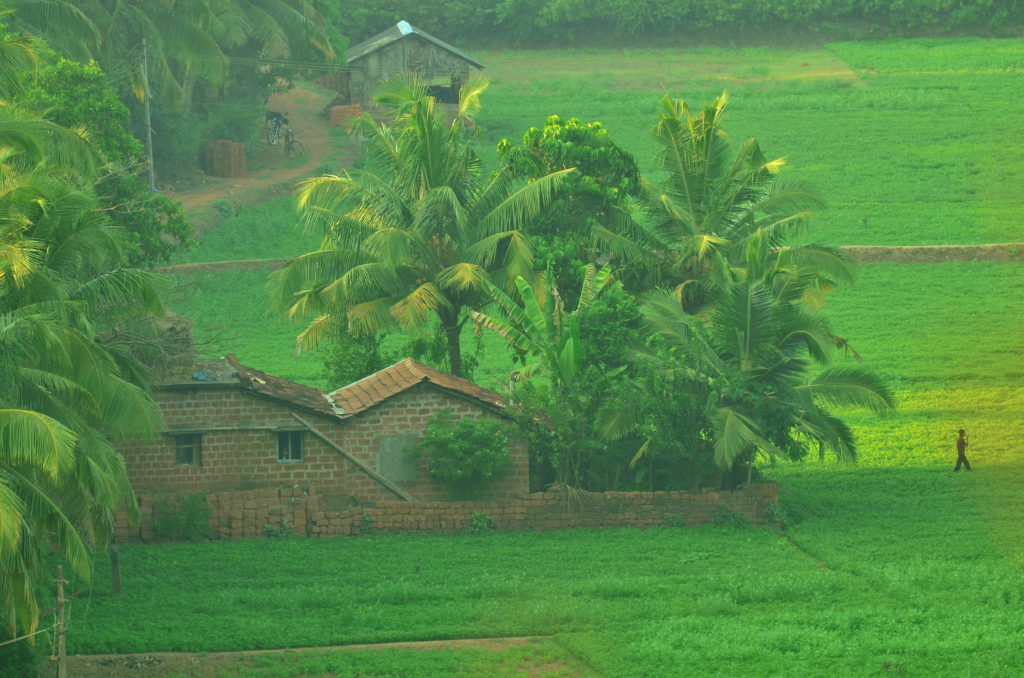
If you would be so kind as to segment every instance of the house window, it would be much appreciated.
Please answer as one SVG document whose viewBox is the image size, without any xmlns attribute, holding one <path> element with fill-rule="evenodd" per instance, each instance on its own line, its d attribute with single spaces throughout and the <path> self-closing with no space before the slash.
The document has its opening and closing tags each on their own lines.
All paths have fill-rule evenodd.
<svg viewBox="0 0 1024 678">
<path fill-rule="evenodd" d="M 303 431 L 282 431 L 278 433 L 278 462 L 299 462 L 303 461 Z"/>
<path fill-rule="evenodd" d="M 202 465 L 202 434 L 198 433 L 188 433 L 173 435 L 175 448 L 175 464 L 181 466 L 195 466 L 197 467 Z"/>
</svg>

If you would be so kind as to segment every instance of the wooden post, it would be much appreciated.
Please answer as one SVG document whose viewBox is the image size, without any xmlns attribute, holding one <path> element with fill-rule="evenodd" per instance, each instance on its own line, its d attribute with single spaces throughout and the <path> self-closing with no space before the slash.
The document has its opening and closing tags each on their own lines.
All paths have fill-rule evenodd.
<svg viewBox="0 0 1024 678">
<path fill-rule="evenodd" d="M 63 577 L 63 566 L 58 564 L 58 577 L 56 581 L 58 588 L 58 597 L 57 601 L 58 609 L 58 625 L 57 629 L 58 643 L 58 678 L 67 678 L 66 645 L 65 601 L 64 596 L 64 584 L 68 583 Z"/>
<path fill-rule="evenodd" d="M 116 536 L 116 527 L 111 537 L 110 550 L 110 555 L 113 592 L 115 596 L 120 596 L 122 592 L 121 581 L 121 577 L 119 563 L 119 553 L 118 544 Z"/>
</svg>

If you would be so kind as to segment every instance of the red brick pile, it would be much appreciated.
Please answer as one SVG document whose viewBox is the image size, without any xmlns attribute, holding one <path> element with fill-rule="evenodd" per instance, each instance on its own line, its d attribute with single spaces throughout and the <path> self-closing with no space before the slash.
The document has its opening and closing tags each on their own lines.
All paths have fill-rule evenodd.
<svg viewBox="0 0 1024 678">
<path fill-rule="evenodd" d="M 330 125 L 335 126 L 348 126 L 354 119 L 359 117 L 362 113 L 360 106 L 357 104 L 342 105 L 330 107 Z"/>
<path fill-rule="evenodd" d="M 240 177 L 246 175 L 245 154 L 245 144 L 223 140 L 216 140 L 207 145 L 205 151 L 205 171 L 208 175 L 220 177 Z"/>
</svg>

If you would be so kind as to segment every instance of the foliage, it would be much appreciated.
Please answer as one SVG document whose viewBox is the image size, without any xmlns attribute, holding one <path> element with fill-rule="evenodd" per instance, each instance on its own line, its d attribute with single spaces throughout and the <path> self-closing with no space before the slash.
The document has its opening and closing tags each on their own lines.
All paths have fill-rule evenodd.
<svg viewBox="0 0 1024 678">
<path fill-rule="evenodd" d="M 644 206 L 647 218 L 637 244 L 647 249 L 648 266 L 658 269 L 649 284 L 670 287 L 687 311 L 701 311 L 728 266 L 745 266 L 747 257 L 768 257 L 767 249 L 788 245 L 785 255 L 807 280 L 803 287 L 809 304 L 816 300 L 810 295 L 825 293 L 837 283 L 851 280 L 847 261 L 835 249 L 819 245 L 792 245 L 795 237 L 806 231 L 814 209 L 822 204 L 819 198 L 804 186 L 785 181 L 779 176 L 785 161 L 781 158 L 769 161 L 761 151 L 756 138 L 747 139 L 734 154 L 722 125 L 728 95 L 724 92 L 695 115 L 684 101 L 666 96 L 659 102 L 654 136 L 660 148 L 655 167 L 662 179 L 644 181 Z"/>
<path fill-rule="evenodd" d="M 717 507 L 713 519 L 713 523 L 720 527 L 727 527 L 737 529 L 750 528 L 751 525 L 748 519 L 741 514 L 731 510 L 726 505 L 722 504 Z"/>
<path fill-rule="evenodd" d="M 6 100 L 0 104 L 0 169 L 3 179 L 0 196 L 0 340 L 0 582 L 0 602 L 12 636 L 20 629 L 31 635 L 39 622 L 35 588 L 46 576 L 45 556 L 54 548 L 83 579 L 91 576 L 93 548 L 103 548 L 113 536 L 113 511 L 124 508 L 130 520 L 137 518 L 137 508 L 123 461 L 112 444 L 126 437 L 151 435 L 159 422 L 159 413 L 145 389 L 148 374 L 128 339 L 140 337 L 163 308 L 151 277 L 124 264 L 121 233 L 100 214 L 92 187 L 95 180 L 93 149 L 82 134 L 41 119 Z M 0 81 L 17 91 L 10 69 L 19 62 L 5 58 L 0 66 Z M 21 55 L 33 53 L 21 43 L 4 40 L 4 49 L 22 47 Z"/>
<path fill-rule="evenodd" d="M 572 0 L 505 0 L 497 3 L 462 0 L 458 2 L 413 2 L 405 0 L 368 6 L 355 0 L 343 0 L 337 4 L 339 15 L 345 17 L 344 29 L 353 42 L 363 41 L 403 18 L 456 45 L 466 44 L 496 48 L 544 45 L 574 47 L 613 44 L 637 47 L 654 41 L 707 40 L 709 35 L 724 41 L 739 35 L 752 40 L 767 41 L 798 33 L 821 38 L 838 35 L 874 38 L 928 33 L 985 35 L 1018 29 L 1024 18 L 1020 6 L 1008 0 L 985 0 L 975 3 L 938 3 L 916 0 L 894 4 L 840 0 L 786 0 L 775 2 L 752 0 L 725 5 L 707 0 L 682 3 L 660 0 L 638 3 L 621 0 L 597 0 L 581 4 Z"/>
<path fill-rule="evenodd" d="M 184 517 L 184 523 L 182 529 L 183 536 L 190 541 L 200 541 L 210 538 L 210 519 L 213 509 L 208 503 L 204 492 L 197 492 L 184 495 L 181 499 L 181 510 Z"/>
<path fill-rule="evenodd" d="M 395 122 L 379 128 L 367 113 L 354 126 L 363 138 L 369 160 L 368 170 L 309 179 L 298 190 L 298 207 L 308 232 L 323 236 L 320 250 L 301 256 L 270 278 L 274 305 L 292 318 L 311 318 L 311 322 L 296 340 L 300 347 L 316 347 L 328 327 L 344 322 L 353 334 L 374 333 L 390 327 L 416 331 L 435 318 L 447 345 L 449 371 L 462 376 L 460 334 L 470 311 L 483 303 L 482 284 L 491 279 L 504 286 L 517 276 L 531 276 L 533 267 L 532 251 L 522 228 L 549 200 L 568 170 L 549 175 L 516 189 L 511 172 L 502 170 L 485 179 L 480 176 L 480 160 L 474 148 L 475 127 L 472 123 L 487 81 L 472 81 L 461 89 L 457 115 L 446 125 L 444 111 L 419 83 L 398 78 L 383 86 L 374 100 L 395 110 Z"/>
<path fill-rule="evenodd" d="M 21 678 L 38 675 L 47 659 L 47 644 L 40 642 L 31 645 L 27 639 L 12 643 L 0 644 L 0 678 Z M 7 628 L 9 624 L 4 616 L 0 614 L 0 628 Z"/>
<path fill-rule="evenodd" d="M 494 145 L 503 137 L 516 138 L 551 111 L 570 111 L 581 100 L 588 119 L 600 119 L 620 145 L 631 150 L 644 172 L 650 172 L 656 148 L 645 121 L 665 90 L 659 81 L 676 83 L 697 100 L 721 94 L 721 77 L 731 82 L 728 130 L 737 139 L 756 135 L 763 149 L 786 151 L 785 175 L 812 184 L 829 202 L 828 210 L 817 214 L 810 240 L 827 231 L 829 244 L 917 245 L 1010 242 L 1019 239 L 1018 216 L 1024 205 L 1008 178 L 1020 173 L 1021 161 L 1000 139 L 1017 134 L 1018 121 L 1024 119 L 1024 100 L 1013 96 L 1019 41 L 961 39 L 842 43 L 821 49 L 715 48 L 510 52 L 474 52 L 500 87 L 492 88 L 479 118 L 482 142 Z M 972 386 L 950 381 L 949 375 L 989 374 L 1002 349 L 997 346 L 955 352 L 936 338 L 957 335 L 957 347 L 978 345 L 968 339 L 974 326 L 994 328 L 990 336 L 1014 336 L 1013 318 L 999 299 L 1013 298 L 1018 286 L 1010 274 L 1015 264 L 861 264 L 857 284 L 830 295 L 830 317 L 870 366 L 897 380 L 902 413 L 880 424 L 855 412 L 847 416 L 861 444 L 861 463 L 871 463 L 895 426 L 901 431 L 901 458 L 940 458 L 943 446 L 927 414 L 945 410 L 943 401 L 970 402 Z M 230 271 L 203 276 L 202 290 L 175 309 L 197 319 L 195 335 L 200 341 L 223 335 L 226 324 L 234 338 L 209 354 L 237 353 L 242 361 L 274 374 L 323 387 L 322 358 L 315 352 L 293 358 L 294 334 L 287 325 L 266 321 L 257 273 Z M 299 238 L 278 226 L 250 239 L 249 230 L 290 217 L 245 208 L 236 220 L 220 224 L 189 257 L 206 260 L 269 258 L 312 250 L 316 241 L 296 250 L 278 237 Z M 473 379 L 495 390 L 503 389 L 514 366 L 497 335 L 483 333 L 487 349 Z M 908 389 L 918 390 L 921 406 L 907 409 Z M 970 324 L 956 320 L 955 308 L 972 309 Z M 988 385 L 981 394 L 986 407 L 997 401 Z M 900 290 L 901 304 L 891 304 L 887 287 Z M 1005 440 L 1002 426 L 992 426 L 991 436 Z M 920 286 L 907 282 L 910 271 L 923 278 Z"/>
<path fill-rule="evenodd" d="M 336 329 L 321 347 L 324 356 L 324 380 L 334 388 L 345 386 L 374 373 L 398 361 L 401 357 L 382 351 L 381 346 L 384 338 L 382 334 L 353 336 L 343 329 Z"/>
<path fill-rule="evenodd" d="M 593 673 L 626 677 L 683 673 L 717 676 L 795 674 L 842 676 L 884 675 L 883 662 L 901 663 L 927 675 L 943 675 L 950 665 L 965 673 L 1019 675 L 1023 663 L 1014 643 L 1022 593 L 1019 570 L 1024 528 L 1011 518 L 1023 509 L 1021 465 L 978 468 L 969 479 L 935 466 L 843 469 L 803 467 L 776 470 L 774 479 L 783 483 L 782 506 L 793 518 L 783 539 L 772 529 L 667 528 L 496 533 L 483 540 L 470 535 L 385 535 L 346 539 L 255 540 L 246 542 L 121 546 L 121 570 L 145 574 L 147 585 L 127 596 L 113 597 L 106 563 L 100 563 L 89 597 L 89 624 L 74 628 L 68 639 L 70 654 L 182 651 L 208 652 L 469 637 L 552 634 Z M 277 665 L 281 676 L 319 675 L 322 671 L 293 654 L 295 667 Z M 378 666 L 361 656 L 343 670 L 364 675 Z M 263 564 L 260 578 L 242 576 L 256 560 Z M 412 665 L 403 675 L 435 674 Z M 572 553 L 573 567 L 551 567 Z M 339 624 L 320 624 L 325 614 L 334 614 Z M 473 656 L 453 649 L 466 662 Z"/>
<path fill-rule="evenodd" d="M 44 113 L 48 119 L 64 127 L 85 129 L 98 146 L 104 167 L 95 187 L 100 207 L 128 236 L 126 255 L 130 265 L 150 265 L 167 261 L 176 250 L 194 245 L 192 227 L 185 219 L 178 201 L 152 192 L 143 180 L 145 161 L 141 143 L 127 132 L 130 114 L 107 83 L 106 76 L 95 63 L 83 65 L 47 54 L 48 64 L 40 69 L 17 100 L 28 108 Z"/>
<path fill-rule="evenodd" d="M 576 300 L 586 264 L 608 259 L 608 252 L 595 249 L 595 231 L 616 234 L 630 222 L 625 200 L 639 193 L 640 176 L 634 159 L 616 144 L 600 122 L 583 123 L 574 117 L 565 122 L 557 115 L 547 117 L 543 130 L 532 126 L 523 136 L 521 145 L 513 145 L 504 138 L 498 145 L 498 155 L 519 176 L 529 179 L 539 178 L 551 172 L 572 168 L 576 169 L 561 185 L 556 198 L 546 211 L 529 225 L 528 232 L 534 237 L 538 267 L 555 273 L 557 286 L 569 301 Z M 621 271 L 621 261 L 615 267 Z"/>
<path fill-rule="evenodd" d="M 480 512 L 471 514 L 469 522 L 469 526 L 466 531 L 471 534 L 478 535 L 492 533 L 495 529 L 495 522 L 492 516 L 486 513 Z"/>
<path fill-rule="evenodd" d="M 204 491 L 185 494 L 176 500 L 176 504 L 172 504 L 167 496 L 161 495 L 155 499 L 151 518 L 154 534 L 163 539 L 174 539 L 183 537 L 191 541 L 204 541 L 210 537 L 210 519 L 213 510 L 206 500 Z"/>
<path fill-rule="evenodd" d="M 519 300 L 515 301 L 492 283 L 485 283 L 485 290 L 502 314 L 497 317 L 474 311 L 473 317 L 477 325 L 492 330 L 506 339 L 522 363 L 522 368 L 513 373 L 513 399 L 518 417 L 531 446 L 531 484 L 545 483 L 550 471 L 555 471 L 554 481 L 562 484 L 571 483 L 578 488 L 585 477 L 587 462 L 595 447 L 601 444 L 593 424 L 606 409 L 607 401 L 598 395 L 622 369 L 606 373 L 598 367 L 584 363 L 585 352 L 579 325 L 579 312 L 613 281 L 608 266 L 598 272 L 591 266 L 587 271 L 575 311 L 567 311 L 555 285 L 549 275 L 537 293 L 521 276 L 515 280 Z"/>
<path fill-rule="evenodd" d="M 264 526 L 264 534 L 267 538 L 276 539 L 288 539 L 296 537 L 294 526 L 290 525 L 285 519 L 279 526 L 274 526 L 268 522 Z"/>
<path fill-rule="evenodd" d="M 153 104 L 154 150 L 158 170 L 170 174 L 195 163 L 197 149 L 215 134 L 238 141 L 249 141 L 262 117 L 260 106 L 272 86 L 295 75 L 296 67 L 287 62 L 292 55 L 331 61 L 336 56 L 321 15 L 309 0 L 245 0 L 238 2 L 151 3 L 146 0 L 124 0 L 113 4 L 97 0 L 88 2 L 16 0 L 14 20 L 17 30 L 44 37 L 61 55 L 84 62 L 95 60 L 118 86 L 118 94 L 125 103 L 134 102 L 136 131 L 143 129 L 141 102 L 148 100 Z"/>
<path fill-rule="evenodd" d="M 497 419 L 465 417 L 455 420 L 450 410 L 442 410 L 430 420 L 424 436 L 415 449 L 417 455 L 428 455 L 428 470 L 431 476 L 450 485 L 455 499 L 469 499 L 486 495 L 489 485 L 507 475 L 511 468 L 512 461 L 508 451 L 510 432 L 507 425 Z"/>
<path fill-rule="evenodd" d="M 183 511 L 174 508 L 166 496 L 161 495 L 154 500 L 153 513 L 151 521 L 155 535 L 163 539 L 173 539 L 178 537 L 185 524 L 185 515 Z"/>
</svg>

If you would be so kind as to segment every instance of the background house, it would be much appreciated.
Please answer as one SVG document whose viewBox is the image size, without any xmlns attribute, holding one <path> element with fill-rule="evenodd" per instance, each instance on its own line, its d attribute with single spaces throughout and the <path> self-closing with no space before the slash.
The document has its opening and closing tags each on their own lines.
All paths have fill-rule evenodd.
<svg viewBox="0 0 1024 678">
<path fill-rule="evenodd" d="M 350 70 L 349 85 L 352 99 L 365 109 L 370 108 L 370 98 L 376 85 L 394 75 L 413 74 L 430 87 L 430 92 L 440 103 L 458 103 L 458 91 L 467 82 L 471 67 L 482 70 L 484 66 L 465 53 L 401 20 L 398 24 L 347 50 L 346 55 Z"/>
<path fill-rule="evenodd" d="M 155 441 L 133 441 L 121 448 L 136 493 L 215 491 L 286 487 L 315 488 L 334 509 L 365 502 L 397 500 L 426 501 L 447 499 L 450 490 L 427 475 L 426 459 L 413 460 L 405 453 L 422 435 L 432 417 L 445 408 L 457 417 L 503 417 L 504 402 L 501 395 L 408 359 L 329 394 L 324 391 L 284 380 L 243 365 L 231 354 L 223 359 L 194 362 L 193 369 L 168 375 L 153 394 L 165 420 L 165 432 Z M 529 493 L 527 445 L 523 440 L 509 444 L 514 466 L 509 476 L 491 486 L 495 499 L 519 498 Z"/>
</svg>

